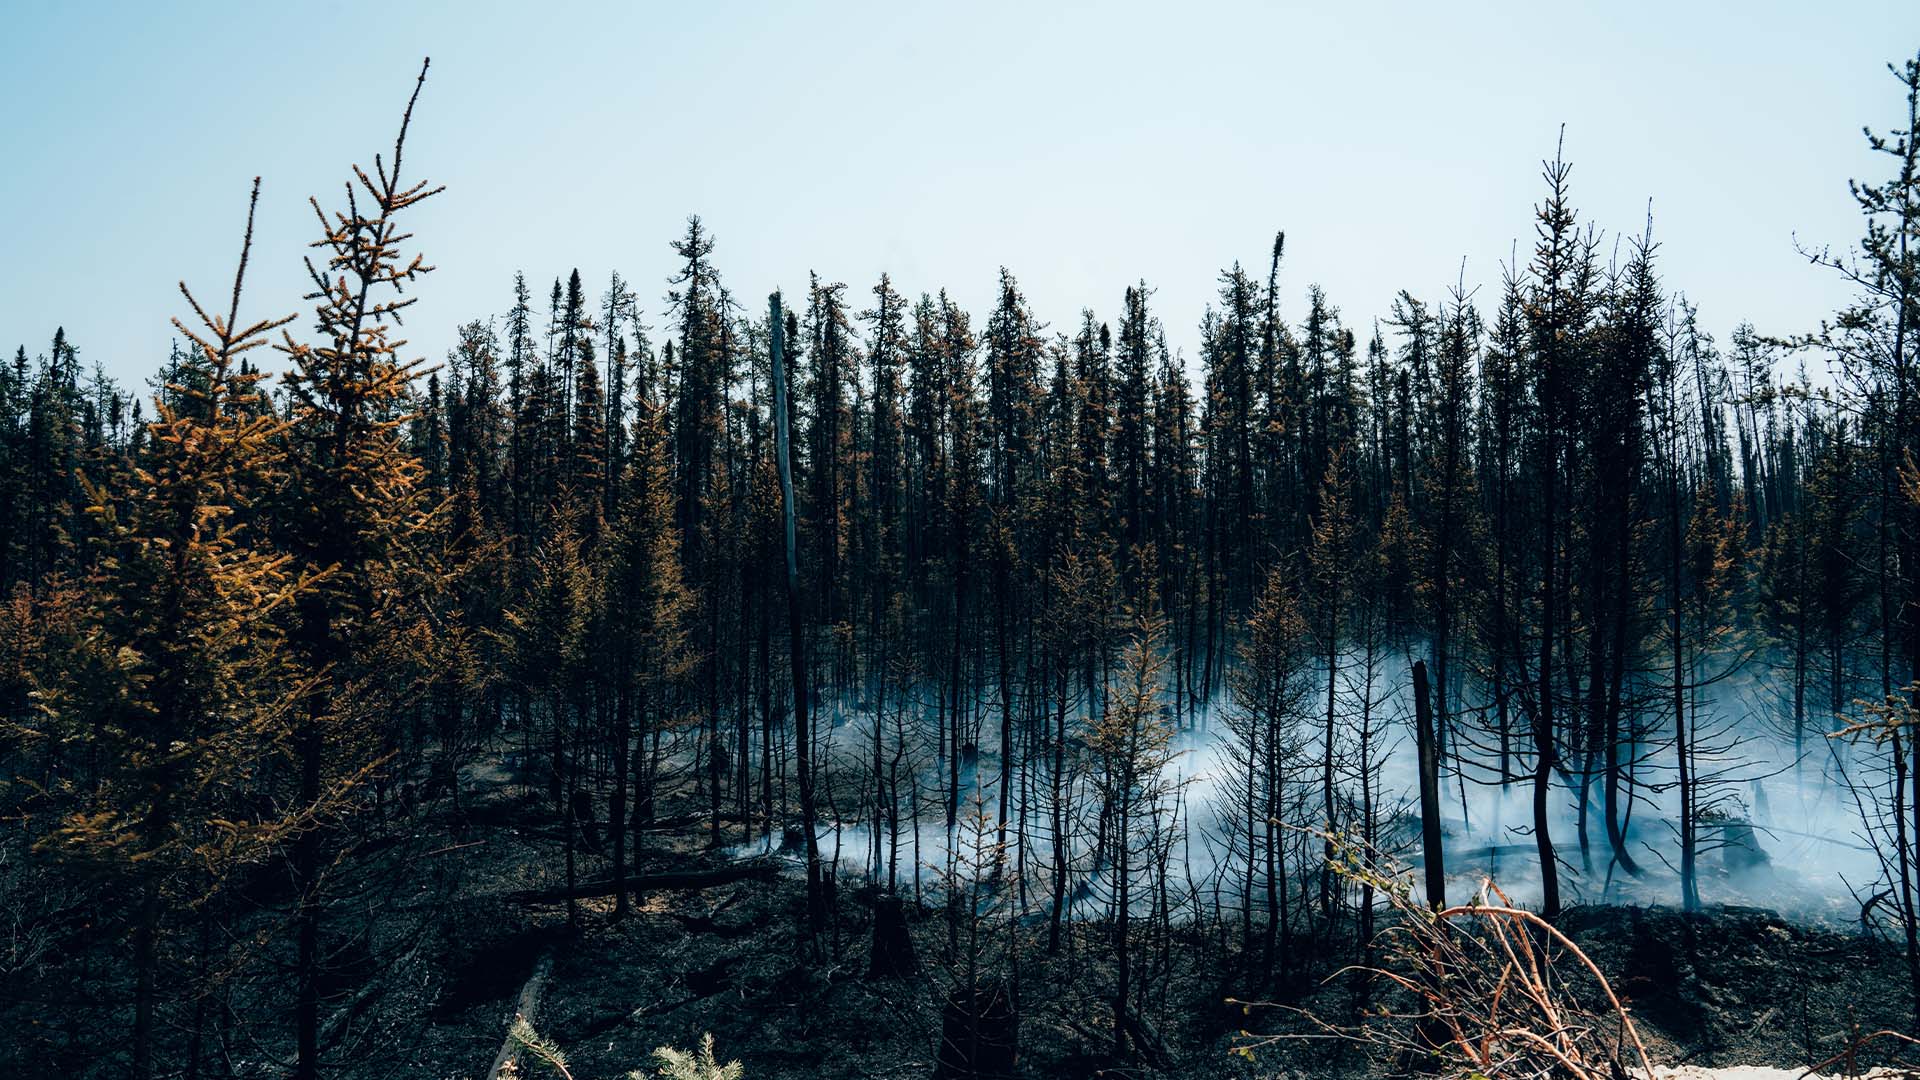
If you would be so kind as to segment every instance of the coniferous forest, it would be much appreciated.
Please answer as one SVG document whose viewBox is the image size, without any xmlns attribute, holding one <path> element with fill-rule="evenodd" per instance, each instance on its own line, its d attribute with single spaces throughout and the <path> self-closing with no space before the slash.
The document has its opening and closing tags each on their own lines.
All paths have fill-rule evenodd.
<svg viewBox="0 0 1920 1080">
<path fill-rule="evenodd" d="M 436 117 L 431 68 L 392 79 L 393 110 L 338 160 L 344 182 L 313 201 L 306 295 L 266 295 L 250 262 L 261 183 L 237 178 L 230 220 L 186 223 L 175 242 L 231 253 L 231 278 L 181 284 L 170 350 L 142 386 L 110 380 L 50 313 L 0 369 L 0 1062 L 11 1075 L 74 1077 L 668 1077 L 1649 1076 L 1651 1067 L 1765 1065 L 1843 1076 L 1915 1055 L 1920 986 L 1920 58 L 1895 62 L 1865 134 L 1880 171 L 1851 179 L 1859 231 L 1782 252 L 1857 300 L 1787 337 L 1696 306 L 1664 269 L 1659 221 L 1591 221 L 1568 139 L 1550 144 L 1499 286 L 1332 298 L 1276 231 L 1249 237 L 1262 259 L 1221 268 L 1205 311 L 1163 309 L 1148 267 L 1095 310 L 1037 312 L 1009 267 L 986 308 L 966 310 L 933 280 L 839 281 L 823 266 L 769 297 L 729 291 L 727 222 L 687 217 L 666 283 L 531 265 L 458 328 L 416 326 L 408 306 L 435 287 L 434 238 L 413 210 L 458 182 L 407 143 Z M 1198 324 L 1198 353 L 1169 347 L 1167 326 Z"/>
</svg>

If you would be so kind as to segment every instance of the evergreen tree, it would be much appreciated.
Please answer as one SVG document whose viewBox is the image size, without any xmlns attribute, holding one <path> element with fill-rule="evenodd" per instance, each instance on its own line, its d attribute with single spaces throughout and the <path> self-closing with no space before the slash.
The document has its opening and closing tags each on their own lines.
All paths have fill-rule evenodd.
<svg viewBox="0 0 1920 1080">
<path fill-rule="evenodd" d="M 323 810 L 318 799 L 280 811 L 249 798 L 255 776 L 278 756 L 290 734 L 304 688 L 284 649 L 276 613 L 317 585 L 265 545 L 266 536 L 250 526 L 255 504 L 280 481 L 278 442 L 286 423 L 250 410 L 260 376 L 238 370 L 240 355 L 267 343 L 267 335 L 294 317 L 240 323 L 238 311 L 259 192 L 256 179 L 229 310 L 210 316 L 182 285 L 200 328 L 174 323 L 193 345 L 190 381 L 176 385 L 177 405 L 159 399 L 150 439 L 122 493 L 90 488 L 90 512 L 100 520 L 102 553 L 88 582 L 88 627 L 48 677 L 41 721 L 24 736 L 58 743 L 85 739 L 108 767 L 69 796 L 71 807 L 41 844 L 130 881 L 138 898 L 133 923 L 134 1013 L 130 1045 L 131 1071 L 140 1078 L 156 1074 L 159 938 L 168 909 L 198 903 L 241 864 L 256 861 Z"/>
<path fill-rule="evenodd" d="M 403 117 L 390 163 L 376 155 L 373 174 L 355 171 L 363 195 L 332 219 L 313 202 L 323 230 L 324 262 L 306 262 L 315 291 L 317 340 L 303 343 L 288 336 L 283 347 L 293 367 L 286 379 L 294 419 L 287 433 L 289 481 L 278 515 L 284 544 L 300 571 L 329 576 L 301 597 L 294 612 L 290 641 L 311 684 L 292 743 L 299 771 L 293 806 L 316 809 L 377 769 L 384 708 L 415 688 L 395 683 L 386 641 L 415 615 L 405 603 L 420 593 L 409 553 L 414 542 L 437 527 L 434 508 L 424 502 L 423 467 L 403 449 L 403 407 L 420 362 L 400 359 L 391 332 L 412 300 L 400 291 L 431 269 L 420 256 L 403 256 L 395 218 L 442 188 L 401 181 L 406 133 L 427 70 L 424 64 Z M 325 959 L 321 937 L 323 849 L 330 829 L 316 825 L 290 838 L 295 895 L 296 1079 L 313 1080 L 321 1070 L 320 1011 Z"/>
</svg>

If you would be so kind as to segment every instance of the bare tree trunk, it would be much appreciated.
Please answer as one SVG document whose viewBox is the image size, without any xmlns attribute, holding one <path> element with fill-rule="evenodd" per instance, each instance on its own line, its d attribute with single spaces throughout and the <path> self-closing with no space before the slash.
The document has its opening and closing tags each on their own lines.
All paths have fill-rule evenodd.
<svg viewBox="0 0 1920 1080">
<path fill-rule="evenodd" d="M 137 1080 L 148 1080 L 153 1074 L 153 1056 L 156 967 L 156 940 L 160 909 L 158 878 L 150 874 L 142 885 L 134 943 L 136 977 L 132 1059 L 133 1073 Z"/>
<path fill-rule="evenodd" d="M 1439 768 L 1439 753 L 1430 700 L 1427 669 L 1423 660 L 1415 660 L 1412 672 L 1416 708 L 1420 804 L 1424 876 L 1428 903 L 1437 910 L 1445 907 L 1445 882 L 1440 815 Z"/>
<path fill-rule="evenodd" d="M 1552 773 L 1557 760 L 1554 724 L 1554 699 L 1553 660 L 1558 613 L 1557 548 L 1557 447 L 1552 428 L 1556 421 L 1549 417 L 1545 467 L 1545 499 L 1542 586 L 1542 628 L 1533 735 L 1536 757 L 1533 779 L 1533 822 L 1542 883 L 1542 914 L 1552 920 L 1560 911 L 1558 868 L 1550 830 L 1548 810 Z"/>
<path fill-rule="evenodd" d="M 770 296 L 771 354 L 776 417 L 777 463 L 782 495 L 787 575 L 787 599 L 792 671 L 797 772 L 806 865 L 808 935 L 817 949 L 817 936 L 825 921 L 824 893 L 816 829 L 810 730 L 808 724 L 808 679 L 796 544 L 796 516 L 790 460 L 787 382 L 783 352 L 784 325 L 778 292 Z"/>
<path fill-rule="evenodd" d="M 318 895 L 319 835 L 312 828 L 299 833 L 294 846 L 294 877 L 298 891 L 296 915 L 297 954 L 296 961 L 296 1055 L 295 1080 L 318 1080 L 319 1033 L 318 1008 L 320 903 Z M 321 758 L 320 718 L 325 714 L 323 700 L 317 695 L 311 699 L 309 716 L 298 737 L 301 766 L 300 806 L 312 807 L 319 801 Z"/>
<path fill-rule="evenodd" d="M 1681 599 L 1682 549 L 1678 465 L 1670 450 L 1667 465 L 1669 472 L 1669 559 L 1670 623 L 1672 676 L 1671 703 L 1673 707 L 1679 800 L 1680 870 L 1683 908 L 1690 911 L 1699 909 L 1696 862 L 1694 786 L 1685 687 L 1687 677 L 1684 644 L 1684 622 Z"/>
<path fill-rule="evenodd" d="M 627 888 L 627 791 L 629 780 L 629 744 L 631 736 L 631 693 L 623 681 L 629 677 L 624 666 L 621 675 L 623 682 L 615 704 L 612 790 L 610 795 L 607 819 L 609 825 L 612 863 L 611 872 L 615 890 L 615 904 L 612 918 L 617 922 L 629 914 Z"/>
</svg>

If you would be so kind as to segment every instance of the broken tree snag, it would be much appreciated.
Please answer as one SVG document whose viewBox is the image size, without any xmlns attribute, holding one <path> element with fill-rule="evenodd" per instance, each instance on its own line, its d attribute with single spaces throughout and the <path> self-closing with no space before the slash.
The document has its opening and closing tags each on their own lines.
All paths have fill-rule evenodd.
<svg viewBox="0 0 1920 1080">
<path fill-rule="evenodd" d="M 896 895 L 883 895 L 875 898 L 873 933 L 869 972 L 869 977 L 888 978 L 915 974 L 918 966 L 901 898 Z"/>
<path fill-rule="evenodd" d="M 541 990 L 553 967 L 553 954 L 550 949 L 542 951 L 529 977 L 523 986 L 507 1019 L 509 1031 L 517 1019 L 524 1018 L 529 1024 L 533 1024 Z M 497 1080 L 506 1068 L 517 1056 L 517 1044 L 510 1033 L 505 1039 L 486 1075 L 486 1080 Z"/>
<path fill-rule="evenodd" d="M 771 861 L 759 860 L 711 870 L 676 872 L 628 877 L 625 883 L 627 890 L 634 893 L 683 889 L 700 889 L 749 880 L 770 880 L 778 876 L 779 867 Z M 618 886 L 613 880 L 602 880 L 577 884 L 570 889 L 565 886 L 523 890 L 504 894 L 502 900 L 520 904 L 546 904 L 613 896 Z"/>
<path fill-rule="evenodd" d="M 1422 829 L 1422 849 L 1427 900 L 1436 909 L 1445 908 L 1445 879 L 1442 849 L 1438 764 L 1427 670 L 1423 660 L 1415 660 L 1412 671 L 1416 709 L 1420 812 Z"/>
</svg>

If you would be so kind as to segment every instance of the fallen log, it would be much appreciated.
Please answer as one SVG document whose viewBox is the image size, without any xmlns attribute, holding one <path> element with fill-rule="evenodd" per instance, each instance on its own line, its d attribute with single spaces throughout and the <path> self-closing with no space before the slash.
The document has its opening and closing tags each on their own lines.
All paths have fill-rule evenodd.
<svg viewBox="0 0 1920 1080">
<path fill-rule="evenodd" d="M 761 928 L 765 924 L 760 921 L 749 921 L 744 923 L 722 924 L 717 920 L 719 914 L 739 901 L 744 894 L 736 891 L 729 894 L 717 904 L 713 905 L 704 914 L 692 915 L 671 911 L 665 913 L 680 924 L 687 933 L 711 933 L 724 939 L 744 936 Z"/>
<path fill-rule="evenodd" d="M 656 1019 L 687 1005 L 718 995 L 733 988 L 734 984 L 730 970 L 736 958 L 724 958 L 707 968 L 689 974 L 685 981 L 691 993 L 668 1004 L 638 1007 L 628 1010 L 604 1015 L 588 1023 L 582 1032 L 582 1039 L 593 1039 L 628 1022 L 644 1018 Z"/>
<path fill-rule="evenodd" d="M 1170 1069 L 1174 1063 L 1173 1055 L 1153 1025 L 1135 1009 L 1128 1007 L 1124 1014 L 1124 1024 L 1135 1048 L 1148 1063 L 1159 1069 Z"/>
<path fill-rule="evenodd" d="M 762 821 L 762 816 L 755 812 L 743 813 L 732 811 L 724 811 L 717 815 L 706 813 L 689 813 L 655 818 L 632 827 L 644 832 L 673 830 L 697 825 L 702 826 L 711 824 L 716 818 L 723 823 L 737 823 L 756 824 Z"/>
<path fill-rule="evenodd" d="M 709 870 L 673 872 L 632 876 L 626 880 L 629 893 L 706 888 L 748 880 L 773 880 L 781 871 L 778 864 L 769 860 L 755 860 Z M 562 903 L 571 900 L 590 899 L 611 896 L 616 892 L 616 883 L 610 879 L 575 884 L 571 889 L 564 886 L 522 890 L 500 894 L 500 898 L 509 902 L 527 905 Z"/>
<path fill-rule="evenodd" d="M 549 949 L 542 952 L 516 1000 L 513 1011 L 508 1018 L 509 1032 L 517 1020 L 524 1018 L 529 1024 L 533 1024 L 541 990 L 553 967 L 553 952 Z M 498 1080 L 506 1066 L 516 1058 L 518 1047 L 510 1032 L 503 1043 L 486 1075 L 486 1080 Z"/>
</svg>

